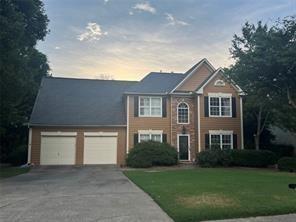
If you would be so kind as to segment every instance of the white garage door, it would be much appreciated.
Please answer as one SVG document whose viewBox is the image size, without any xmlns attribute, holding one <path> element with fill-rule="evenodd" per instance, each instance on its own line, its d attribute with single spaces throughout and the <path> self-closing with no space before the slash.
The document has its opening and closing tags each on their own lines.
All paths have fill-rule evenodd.
<svg viewBox="0 0 296 222">
<path fill-rule="evenodd" d="M 117 133 L 108 133 L 103 132 L 99 133 L 85 133 L 84 142 L 84 164 L 116 164 L 117 162 Z"/>
<path fill-rule="evenodd" d="M 60 135 L 54 135 L 56 134 L 49 132 L 51 133 L 42 133 L 41 136 L 41 147 L 40 164 L 43 165 L 71 165 L 75 164 L 76 142 L 76 133 L 64 133 Z"/>
</svg>

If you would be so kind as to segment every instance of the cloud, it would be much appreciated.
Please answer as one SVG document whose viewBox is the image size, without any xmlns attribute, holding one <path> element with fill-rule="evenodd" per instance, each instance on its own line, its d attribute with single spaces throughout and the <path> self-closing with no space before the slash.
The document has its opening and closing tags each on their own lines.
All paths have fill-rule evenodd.
<svg viewBox="0 0 296 222">
<path fill-rule="evenodd" d="M 165 13 L 166 17 L 167 21 L 168 19 L 168 24 L 174 26 L 178 25 L 183 26 L 187 26 L 190 25 L 186 22 L 181 20 L 177 20 L 177 19 L 173 17 L 173 15 L 169 13 Z"/>
<path fill-rule="evenodd" d="M 134 15 L 133 11 L 129 11 L 129 15 L 132 15 L 130 16 Z"/>
<path fill-rule="evenodd" d="M 83 41 L 87 40 L 89 41 L 96 40 L 100 40 L 102 36 L 109 34 L 107 32 L 102 32 L 100 25 L 96 23 L 88 23 L 86 27 L 84 32 L 77 36 L 77 38 L 79 41 Z"/>
<path fill-rule="evenodd" d="M 61 48 L 59 46 L 55 46 L 55 49 L 58 50 Z"/>
<path fill-rule="evenodd" d="M 154 14 L 156 13 L 156 9 L 155 8 L 151 6 L 149 2 L 144 2 L 146 3 L 139 3 L 134 6 L 133 9 L 140 11 L 143 11 L 148 12 Z"/>
</svg>

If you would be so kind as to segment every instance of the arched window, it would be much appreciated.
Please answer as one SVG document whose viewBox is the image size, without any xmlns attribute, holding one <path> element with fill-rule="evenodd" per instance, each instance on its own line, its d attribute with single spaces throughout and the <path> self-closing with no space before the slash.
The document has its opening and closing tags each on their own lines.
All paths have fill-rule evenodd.
<svg viewBox="0 0 296 222">
<path fill-rule="evenodd" d="M 178 123 L 180 124 L 184 124 L 189 123 L 189 108 L 187 104 L 183 102 L 179 104 L 178 107 Z"/>
</svg>

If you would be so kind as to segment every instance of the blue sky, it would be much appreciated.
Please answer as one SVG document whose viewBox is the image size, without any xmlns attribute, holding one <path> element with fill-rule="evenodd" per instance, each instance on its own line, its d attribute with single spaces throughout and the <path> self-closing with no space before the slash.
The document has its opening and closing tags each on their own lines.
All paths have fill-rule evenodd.
<svg viewBox="0 0 296 222">
<path fill-rule="evenodd" d="M 150 0 L 146 1 L 136 0 L 44 0 L 45 9 L 50 21 L 49 26 L 50 32 L 43 42 L 39 42 L 37 48 L 47 55 L 53 76 L 80 78 L 100 78 L 104 75 L 108 75 L 115 79 L 139 80 L 148 73 L 152 71 L 175 72 L 184 72 L 201 59 L 206 57 L 216 67 L 226 67 L 233 63 L 229 53 L 232 38 L 235 33 L 240 34 L 241 27 L 247 21 L 255 23 L 260 20 L 271 25 L 278 17 L 282 18 L 286 16 L 296 14 L 296 0 Z"/>
</svg>

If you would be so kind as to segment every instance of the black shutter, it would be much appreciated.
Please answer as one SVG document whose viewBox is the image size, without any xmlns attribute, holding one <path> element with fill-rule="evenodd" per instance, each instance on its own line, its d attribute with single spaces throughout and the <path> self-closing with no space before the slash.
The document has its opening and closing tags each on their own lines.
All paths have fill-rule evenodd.
<svg viewBox="0 0 296 222">
<path fill-rule="evenodd" d="M 209 139 L 209 134 L 205 134 L 205 148 L 206 150 L 210 148 Z"/>
<path fill-rule="evenodd" d="M 237 134 L 233 134 L 233 149 L 237 149 Z"/>
<path fill-rule="evenodd" d="M 167 105 L 166 107 L 167 102 L 165 101 L 167 101 L 166 97 L 162 97 L 162 117 L 166 117 L 167 115 L 167 111 L 166 109 Z"/>
<path fill-rule="evenodd" d="M 139 103 L 138 105 L 139 97 L 138 96 L 134 96 L 134 116 L 137 117 L 138 117 Z"/>
<path fill-rule="evenodd" d="M 162 141 L 163 143 L 167 143 L 167 134 L 162 134 Z"/>
<path fill-rule="evenodd" d="M 236 116 L 236 98 L 234 97 L 232 97 L 232 117 L 235 118 Z"/>
<path fill-rule="evenodd" d="M 138 144 L 138 134 L 134 134 L 134 145 Z"/>
<path fill-rule="evenodd" d="M 209 100 L 208 96 L 205 96 L 204 99 L 204 113 L 205 117 L 209 117 L 209 105 L 208 100 Z"/>
</svg>

